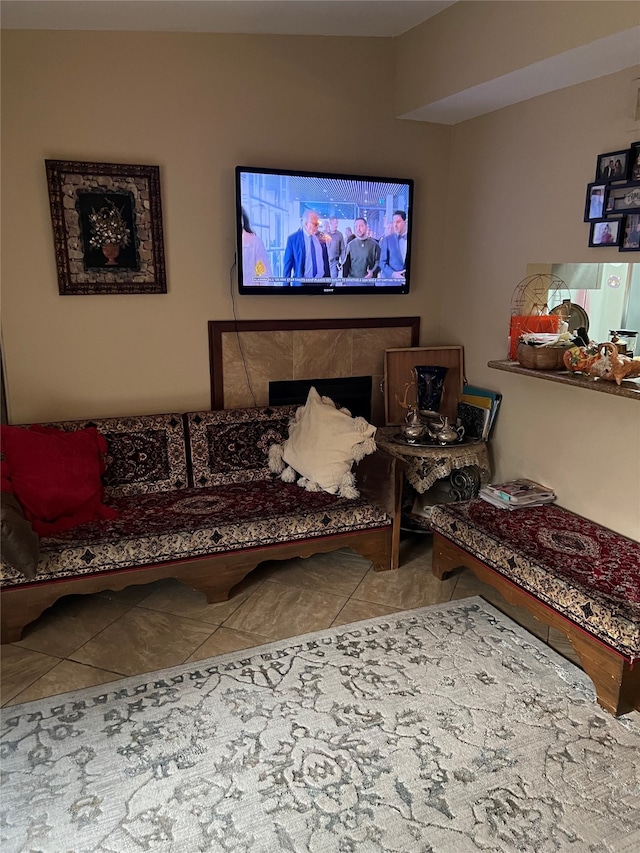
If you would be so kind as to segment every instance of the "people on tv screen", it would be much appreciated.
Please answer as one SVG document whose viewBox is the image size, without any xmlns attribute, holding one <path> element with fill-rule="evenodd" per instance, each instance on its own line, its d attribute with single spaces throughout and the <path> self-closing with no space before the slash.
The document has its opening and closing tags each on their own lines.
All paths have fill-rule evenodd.
<svg viewBox="0 0 640 853">
<path fill-rule="evenodd" d="M 381 249 L 377 241 L 368 235 L 368 227 L 364 218 L 358 217 L 354 222 L 355 237 L 347 245 L 342 260 L 342 278 L 361 279 L 371 279 L 376 278 L 380 270 L 379 262 Z"/>
<path fill-rule="evenodd" d="M 243 206 L 241 210 L 242 247 L 243 280 L 245 284 L 259 284 L 268 283 L 264 280 L 272 275 L 271 264 L 264 243 L 252 229 L 249 218 Z"/>
<path fill-rule="evenodd" d="M 408 237 L 408 233 L 406 212 L 402 210 L 394 210 L 392 218 L 392 229 L 391 233 L 383 237 L 380 247 L 381 254 L 380 259 L 381 277 L 385 279 L 404 279 L 406 274 L 406 261 Z"/>
<path fill-rule="evenodd" d="M 284 255 L 283 274 L 285 278 L 293 277 L 291 284 L 295 286 L 301 283 L 295 279 L 318 279 L 330 277 L 329 257 L 326 243 L 318 237 L 320 219 L 317 212 L 311 209 L 306 209 L 303 214 L 301 227 L 287 238 Z"/>
</svg>

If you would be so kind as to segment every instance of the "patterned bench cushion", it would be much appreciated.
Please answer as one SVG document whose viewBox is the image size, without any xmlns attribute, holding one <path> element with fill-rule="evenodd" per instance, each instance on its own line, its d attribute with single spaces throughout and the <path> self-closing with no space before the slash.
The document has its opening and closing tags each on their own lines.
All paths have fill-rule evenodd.
<svg viewBox="0 0 640 853">
<path fill-rule="evenodd" d="M 98 572 L 199 557 L 238 550 L 387 526 L 391 521 L 384 511 L 362 500 L 347 500 L 322 492 L 309 492 L 294 485 L 273 480 L 236 484 L 118 497 L 108 500 L 120 513 L 115 520 L 92 522 L 41 540 L 41 557 L 35 580 L 26 582 L 24 576 L 2 564 L 2 586 L 9 586 L 93 574 Z"/>
<path fill-rule="evenodd" d="M 91 427 L 97 428 L 107 441 L 107 465 L 103 479 L 106 497 L 157 492 L 184 488 L 188 487 L 186 449 L 182 414 L 160 414 L 132 417 L 93 419 L 47 423 L 42 425 L 70 431 Z"/>
<path fill-rule="evenodd" d="M 640 659 L 640 544 L 555 505 L 526 508 L 510 512 L 478 499 L 470 501 L 436 506 L 431 513 L 430 524 L 433 529 L 556 611 L 631 660 Z"/>
<path fill-rule="evenodd" d="M 190 412 L 185 415 L 190 443 L 193 483 L 196 487 L 228 483 L 270 479 L 271 475 L 268 466 L 268 451 L 271 444 L 281 444 L 288 438 L 288 425 L 296 410 L 296 406 L 249 408 L 233 410 Z"/>
</svg>

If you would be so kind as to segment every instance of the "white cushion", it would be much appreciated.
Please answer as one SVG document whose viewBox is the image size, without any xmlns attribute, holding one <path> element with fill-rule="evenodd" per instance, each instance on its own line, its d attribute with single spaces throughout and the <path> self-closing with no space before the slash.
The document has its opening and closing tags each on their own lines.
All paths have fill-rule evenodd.
<svg viewBox="0 0 640 853">
<path fill-rule="evenodd" d="M 289 437 L 283 446 L 282 458 L 293 470 L 302 476 L 307 489 L 320 488 L 332 494 L 339 492 L 346 497 L 357 497 L 351 469 L 353 463 L 376 450 L 374 438 L 376 428 L 361 417 L 352 418 L 346 410 L 339 410 L 329 398 L 321 398 L 315 387 L 311 387 L 305 405 L 299 408 L 289 428 Z"/>
</svg>

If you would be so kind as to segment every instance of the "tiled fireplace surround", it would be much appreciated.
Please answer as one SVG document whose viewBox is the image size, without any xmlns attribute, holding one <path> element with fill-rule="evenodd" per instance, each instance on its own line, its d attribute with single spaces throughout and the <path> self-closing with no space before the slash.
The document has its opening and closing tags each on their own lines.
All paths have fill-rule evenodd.
<svg viewBox="0 0 640 853">
<path fill-rule="evenodd" d="M 418 346 L 419 317 L 352 320 L 209 322 L 212 409 L 257 406 L 269 404 L 269 382 L 279 380 L 372 376 L 371 422 L 378 426 L 385 425 L 383 384 L 385 349 Z"/>
</svg>

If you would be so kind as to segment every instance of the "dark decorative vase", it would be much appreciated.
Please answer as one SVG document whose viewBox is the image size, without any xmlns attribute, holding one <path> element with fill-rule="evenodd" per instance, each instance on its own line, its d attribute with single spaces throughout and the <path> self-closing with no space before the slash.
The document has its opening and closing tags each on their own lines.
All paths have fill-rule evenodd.
<svg viewBox="0 0 640 853">
<path fill-rule="evenodd" d="M 420 365 L 415 367 L 416 380 L 417 384 L 417 397 L 418 407 L 421 412 L 438 412 L 441 401 L 444 385 L 444 383 L 448 368 L 441 366 Z"/>
</svg>

